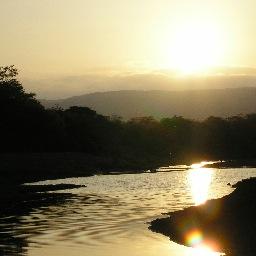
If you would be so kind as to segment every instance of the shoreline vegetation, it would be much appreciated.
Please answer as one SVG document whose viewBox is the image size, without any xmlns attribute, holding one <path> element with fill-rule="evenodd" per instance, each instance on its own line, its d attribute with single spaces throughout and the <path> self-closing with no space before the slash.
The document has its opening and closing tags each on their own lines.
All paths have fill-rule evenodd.
<svg viewBox="0 0 256 256">
<path fill-rule="evenodd" d="M 200 247 L 200 245 L 208 245 L 216 251 L 223 252 L 228 256 L 240 256 L 238 255 L 252 256 L 256 254 L 255 244 L 256 240 L 255 232 L 256 228 L 255 218 L 256 214 L 256 200 L 255 196 L 256 192 L 256 178 L 252 178 L 238 182 L 233 185 L 235 189 L 231 194 L 218 199 L 209 200 L 204 205 L 194 206 L 179 211 L 168 213 L 168 217 L 153 220 L 150 224 L 149 229 L 154 232 L 160 233 L 168 237 L 173 241 L 177 243 L 192 247 Z M 188 239 L 191 234 L 196 234 L 201 239 L 191 242 L 191 239 Z"/>
</svg>

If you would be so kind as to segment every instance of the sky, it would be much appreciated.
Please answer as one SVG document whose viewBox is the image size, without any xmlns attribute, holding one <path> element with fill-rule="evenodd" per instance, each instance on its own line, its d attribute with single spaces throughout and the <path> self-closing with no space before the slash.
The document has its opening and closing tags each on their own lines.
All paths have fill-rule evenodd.
<svg viewBox="0 0 256 256">
<path fill-rule="evenodd" d="M 0 26 L 1 32 L 0 65 L 7 65 L 14 64 L 20 70 L 20 74 L 23 79 L 49 79 L 65 77 L 93 75 L 108 76 L 152 73 L 159 72 L 182 75 L 204 75 L 214 68 L 225 67 L 227 71 L 231 69 L 240 75 L 242 69 L 245 74 L 250 73 L 256 66 L 256 18 L 255 14 L 256 6 L 256 0 L 138 0 L 17 0 L 0 0 Z"/>
</svg>

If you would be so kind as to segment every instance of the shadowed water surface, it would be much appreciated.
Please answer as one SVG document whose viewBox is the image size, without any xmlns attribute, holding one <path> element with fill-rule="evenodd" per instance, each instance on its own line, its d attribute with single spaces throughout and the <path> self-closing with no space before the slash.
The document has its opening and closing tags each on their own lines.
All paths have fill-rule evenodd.
<svg viewBox="0 0 256 256">
<path fill-rule="evenodd" d="M 61 203 L 52 203 L 39 206 L 12 216 L 5 216 L 0 219 L 1 230 L 0 235 L 1 242 L 0 249 L 4 250 L 4 255 L 53 256 L 57 255 L 68 256 L 88 255 L 103 256 L 117 255 L 170 256 L 200 256 L 221 255 L 210 251 L 202 251 L 175 244 L 162 235 L 156 234 L 148 230 L 148 222 L 166 212 L 175 211 L 193 205 L 202 203 L 207 199 L 220 197 L 229 193 L 233 190 L 227 183 L 234 183 L 245 178 L 256 176 L 256 169 L 204 169 L 200 168 L 183 171 L 148 173 L 139 174 L 107 175 L 41 182 L 36 184 L 57 184 L 64 183 L 82 185 L 86 185 L 86 187 L 64 191 L 72 195 Z"/>
</svg>

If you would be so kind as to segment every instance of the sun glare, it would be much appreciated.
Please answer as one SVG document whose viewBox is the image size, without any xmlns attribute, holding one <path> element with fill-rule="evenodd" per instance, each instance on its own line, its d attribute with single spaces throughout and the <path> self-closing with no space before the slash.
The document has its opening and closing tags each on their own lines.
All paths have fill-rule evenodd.
<svg viewBox="0 0 256 256">
<path fill-rule="evenodd" d="M 213 174 L 211 169 L 203 168 L 202 169 L 199 163 L 198 166 L 194 165 L 192 169 L 189 172 L 188 176 L 188 180 L 190 185 L 193 198 L 195 204 L 198 205 L 203 203 L 207 200 L 208 196 L 209 187 L 212 179 L 212 174 Z"/>
<path fill-rule="evenodd" d="M 203 245 L 201 246 L 200 246 L 196 248 L 194 248 L 191 252 L 190 256 L 216 256 L 221 254 L 214 252 L 213 252 L 211 248 Z"/>
<path fill-rule="evenodd" d="M 170 52 L 169 56 L 171 65 L 181 73 L 186 74 L 202 73 L 206 71 L 211 67 L 218 65 L 222 56 L 222 52 L 224 47 L 223 39 L 217 27 L 211 24 L 207 24 L 202 21 L 197 23 L 190 23 L 179 27 L 172 35 L 171 39 Z"/>
</svg>

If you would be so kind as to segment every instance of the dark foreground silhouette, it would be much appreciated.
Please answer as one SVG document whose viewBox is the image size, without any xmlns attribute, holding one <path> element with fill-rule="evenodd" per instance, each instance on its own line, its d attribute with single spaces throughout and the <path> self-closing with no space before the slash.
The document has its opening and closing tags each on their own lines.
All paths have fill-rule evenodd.
<svg viewBox="0 0 256 256">
<path fill-rule="evenodd" d="M 204 244 L 208 245 L 216 251 L 223 252 L 231 256 L 241 255 L 246 256 L 256 255 L 256 238 L 255 234 L 256 226 L 255 218 L 256 214 L 256 178 L 253 178 L 241 181 L 234 185 L 235 191 L 229 195 L 223 197 L 219 199 L 210 200 L 204 204 L 199 206 L 193 206 L 186 209 L 168 214 L 170 217 L 155 220 L 151 222 L 149 229 L 155 232 L 163 234 L 167 236 L 172 240 L 177 243 L 192 247 L 199 247 Z"/>
</svg>

